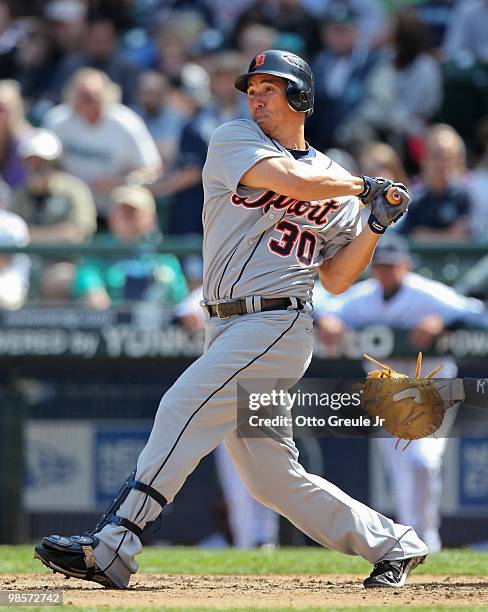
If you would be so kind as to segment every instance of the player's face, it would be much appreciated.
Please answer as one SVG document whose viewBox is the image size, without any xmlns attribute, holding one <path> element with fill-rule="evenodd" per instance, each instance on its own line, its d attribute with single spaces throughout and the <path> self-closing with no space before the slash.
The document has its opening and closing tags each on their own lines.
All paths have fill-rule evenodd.
<svg viewBox="0 0 488 612">
<path fill-rule="evenodd" d="M 250 77 L 247 91 L 249 111 L 252 118 L 267 135 L 273 137 L 278 137 L 284 126 L 288 126 L 290 121 L 296 122 L 297 113 L 291 109 L 286 98 L 285 89 L 286 83 L 284 79 L 270 75 L 263 74 Z"/>
</svg>

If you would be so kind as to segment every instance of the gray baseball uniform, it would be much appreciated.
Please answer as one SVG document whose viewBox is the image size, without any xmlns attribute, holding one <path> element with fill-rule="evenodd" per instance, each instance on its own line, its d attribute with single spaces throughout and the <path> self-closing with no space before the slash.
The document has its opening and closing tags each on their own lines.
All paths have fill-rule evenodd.
<svg viewBox="0 0 488 612">
<path fill-rule="evenodd" d="M 299 309 L 295 300 L 288 310 L 260 311 L 260 298 L 281 297 L 302 298 L 310 303 L 315 273 L 319 264 L 356 236 L 360 229 L 358 200 L 354 197 L 315 202 L 299 201 L 261 189 L 250 189 L 238 184 L 243 174 L 259 161 L 268 157 L 295 157 L 326 172 L 345 174 L 345 170 L 312 148 L 304 155 L 288 151 L 275 141 L 267 137 L 252 120 L 236 120 L 219 127 L 212 136 L 203 175 L 204 194 L 204 298 L 210 304 L 228 299 L 246 298 L 248 314 L 223 319 L 207 318 L 205 352 L 180 377 L 162 399 L 149 440 L 138 461 L 136 478 L 157 490 L 170 502 L 201 459 L 223 440 L 245 484 L 255 498 L 283 515 L 317 542 L 348 554 L 360 555 L 372 563 L 385 559 L 400 559 L 427 554 L 427 547 L 410 527 L 397 524 L 352 498 L 321 477 L 307 473 L 298 462 L 298 453 L 292 439 L 243 438 L 236 435 L 236 387 L 241 378 L 262 379 L 271 391 L 277 380 L 298 381 L 306 371 L 312 355 L 312 321 L 309 308 Z M 141 550 L 141 542 L 134 533 L 119 525 L 108 524 L 98 534 L 101 543 L 94 550 L 98 566 L 118 585 L 125 586 L 138 566 L 134 558 Z M 117 513 L 142 527 L 159 515 L 160 505 L 142 491 L 132 489 Z"/>
</svg>

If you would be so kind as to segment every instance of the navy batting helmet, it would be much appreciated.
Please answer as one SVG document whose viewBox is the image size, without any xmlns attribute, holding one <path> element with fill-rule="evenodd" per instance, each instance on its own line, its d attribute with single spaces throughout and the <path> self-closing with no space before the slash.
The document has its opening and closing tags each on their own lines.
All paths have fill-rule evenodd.
<svg viewBox="0 0 488 612">
<path fill-rule="evenodd" d="M 290 52 L 278 50 L 267 50 L 257 54 L 252 61 L 246 74 L 242 74 L 235 79 L 234 84 L 237 89 L 245 93 L 247 92 L 248 78 L 255 74 L 269 74 L 283 78 L 287 81 L 286 94 L 290 107 L 296 111 L 305 113 L 309 115 L 313 112 L 314 100 L 314 80 L 312 72 L 308 64 L 300 57 Z"/>
</svg>

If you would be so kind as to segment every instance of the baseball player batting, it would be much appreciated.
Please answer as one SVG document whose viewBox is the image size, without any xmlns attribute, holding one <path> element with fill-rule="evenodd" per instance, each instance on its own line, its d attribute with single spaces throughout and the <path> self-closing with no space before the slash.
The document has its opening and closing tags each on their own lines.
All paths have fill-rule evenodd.
<svg viewBox="0 0 488 612">
<path fill-rule="evenodd" d="M 236 77 L 235 88 L 247 94 L 251 119 L 239 119 L 220 126 L 212 135 L 203 174 L 204 271 L 203 306 L 207 312 L 205 351 L 177 380 L 161 400 L 150 436 L 134 470 L 94 529 L 82 536 L 46 536 L 34 552 L 45 565 L 64 575 L 97 582 L 107 587 L 125 588 L 138 567 L 135 557 L 141 550 L 141 535 L 146 525 L 158 517 L 163 506 L 171 502 L 201 459 L 223 441 L 248 490 L 256 499 L 280 513 L 316 542 L 346 554 L 359 555 L 375 566 L 363 584 L 367 587 L 402 587 L 410 571 L 423 561 L 429 549 L 410 526 L 398 524 L 352 498 L 322 477 L 307 473 L 298 460 L 298 453 L 292 439 L 244 438 L 236 435 L 236 388 L 240 376 L 268 381 L 270 393 L 276 380 L 299 381 L 310 363 L 313 343 L 311 309 L 312 290 L 316 273 L 327 290 L 337 295 L 349 287 L 368 265 L 381 234 L 407 210 L 409 197 L 404 187 L 384 180 L 353 176 L 308 144 L 304 137 L 304 121 L 313 111 L 314 95 L 313 76 L 307 62 L 291 53 L 269 49 L 253 58 L 248 73 Z M 366 227 L 360 229 L 359 200 L 372 210 Z M 396 199 L 390 204 L 392 189 Z"/>
</svg>

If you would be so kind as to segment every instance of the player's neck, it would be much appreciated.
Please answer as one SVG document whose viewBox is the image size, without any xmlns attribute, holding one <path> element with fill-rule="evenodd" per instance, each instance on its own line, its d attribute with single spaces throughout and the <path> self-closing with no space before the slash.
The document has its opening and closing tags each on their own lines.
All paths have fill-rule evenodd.
<svg viewBox="0 0 488 612">
<path fill-rule="evenodd" d="M 305 140 L 304 131 L 304 126 L 302 125 L 298 130 L 294 127 L 293 129 L 288 130 L 284 130 L 278 135 L 274 136 L 274 140 L 278 141 L 281 145 L 287 149 L 300 150 L 306 150 L 308 146 Z"/>
</svg>

